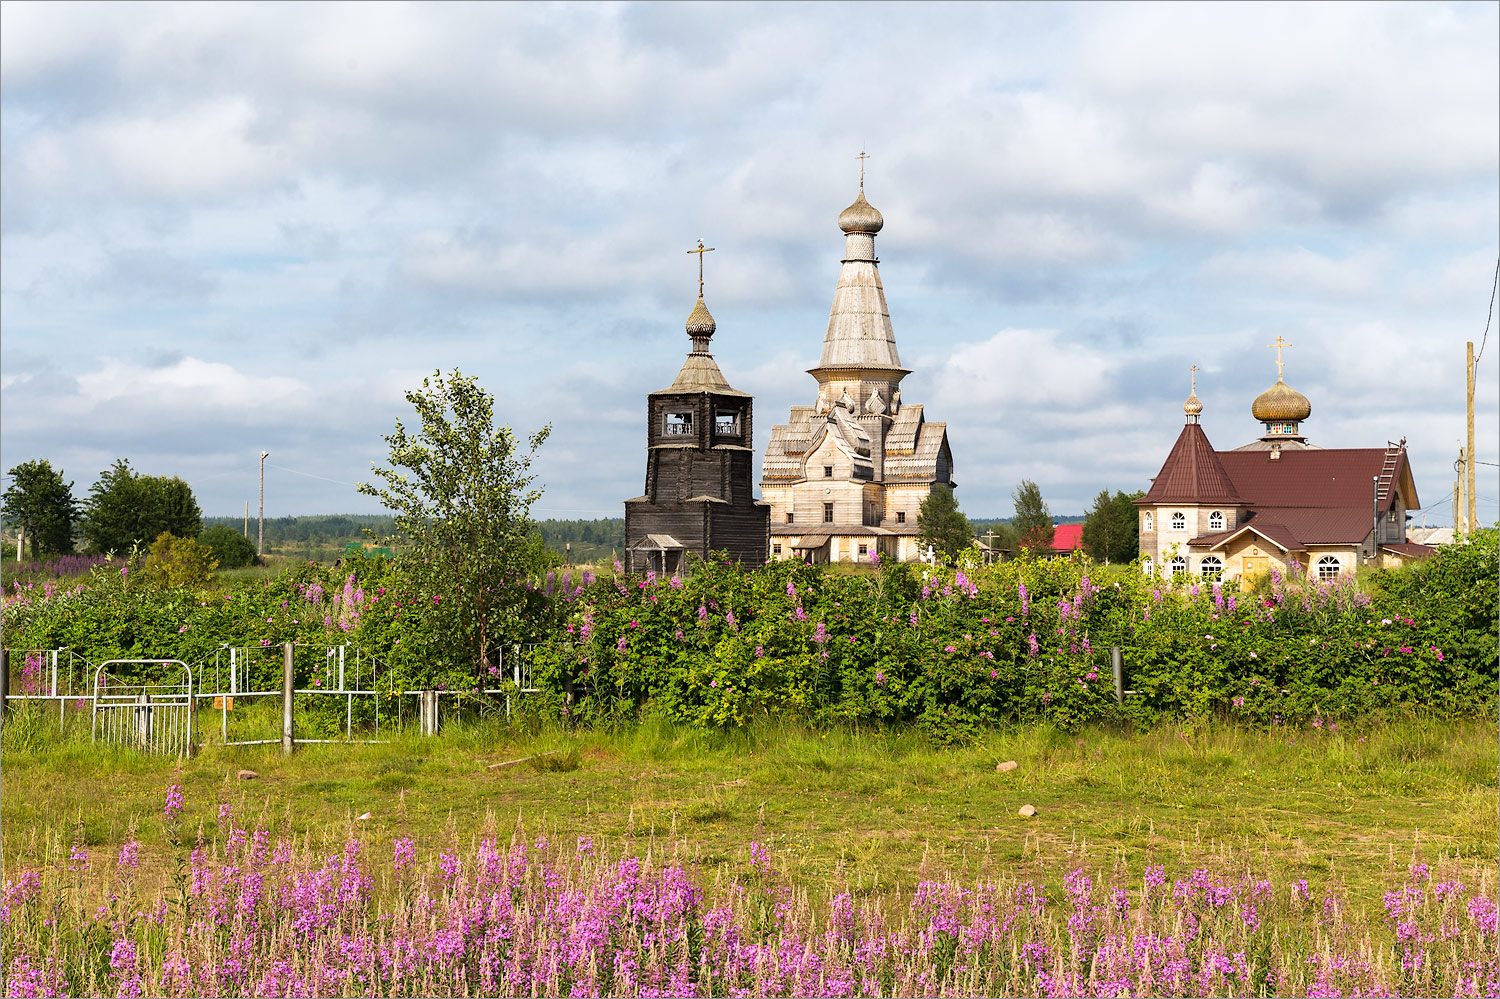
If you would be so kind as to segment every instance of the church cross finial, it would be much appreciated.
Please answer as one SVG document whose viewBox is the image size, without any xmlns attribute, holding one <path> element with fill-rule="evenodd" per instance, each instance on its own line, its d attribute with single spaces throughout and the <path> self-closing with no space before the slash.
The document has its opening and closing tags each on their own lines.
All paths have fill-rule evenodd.
<svg viewBox="0 0 1500 999">
<path fill-rule="evenodd" d="M 1279 334 L 1275 341 L 1267 347 L 1277 349 L 1278 379 L 1282 378 L 1284 362 L 1282 356 L 1282 351 L 1284 347 L 1292 346 L 1292 344 L 1286 341 Z"/>
<path fill-rule="evenodd" d="M 1190 394 L 1195 394 L 1196 390 L 1196 372 L 1201 369 L 1195 364 L 1190 367 L 1191 378 L 1192 380 Z"/>
<path fill-rule="evenodd" d="M 699 292 L 699 299 L 703 297 L 704 284 L 703 263 L 703 255 L 707 252 L 713 252 L 715 248 L 705 247 L 701 237 L 697 242 L 697 248 L 685 252 L 692 254 L 697 254 L 699 274 L 698 278 Z"/>
<path fill-rule="evenodd" d="M 865 166 L 864 161 L 870 157 L 863 149 L 856 157 L 860 162 L 860 190 L 863 191 Z"/>
</svg>

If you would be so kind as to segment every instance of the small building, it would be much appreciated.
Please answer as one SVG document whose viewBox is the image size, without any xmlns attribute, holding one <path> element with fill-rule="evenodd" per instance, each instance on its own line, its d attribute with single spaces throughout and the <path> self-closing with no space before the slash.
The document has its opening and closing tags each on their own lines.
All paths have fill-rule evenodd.
<svg viewBox="0 0 1500 999">
<path fill-rule="evenodd" d="M 1069 555 L 1073 552 L 1082 549 L 1083 545 L 1082 538 L 1083 524 L 1079 523 L 1055 524 L 1053 540 L 1049 552 L 1061 555 Z"/>
<path fill-rule="evenodd" d="M 1407 534 L 1408 511 L 1421 508 L 1403 440 L 1374 448 L 1324 449 L 1308 442 L 1302 426 L 1312 413 L 1309 401 L 1282 379 L 1278 337 L 1278 381 L 1252 403 L 1252 413 L 1266 428 L 1261 438 L 1229 451 L 1215 451 L 1198 420 L 1203 408 L 1194 387 L 1184 406 L 1186 424 L 1147 493 L 1136 501 L 1140 518 L 1140 548 L 1149 570 L 1163 575 L 1248 580 L 1274 569 L 1285 572 L 1294 564 L 1321 579 L 1334 578 L 1361 565 L 1393 566 L 1432 554 L 1432 548 L 1411 542 Z"/>
<path fill-rule="evenodd" d="M 916 561 L 923 553 L 916 521 L 922 501 L 937 489 L 954 489 L 952 456 L 944 422 L 928 421 L 922 405 L 903 400 L 899 384 L 910 371 L 902 366 L 875 256 L 874 239 L 883 226 L 883 216 L 865 199 L 862 176 L 859 194 L 837 219 L 846 241 L 819 364 L 809 371 L 818 384 L 817 398 L 812 405 L 791 407 L 789 422 L 773 427 L 762 466 L 762 493 L 771 506 L 771 558 L 797 557 L 816 562 L 865 560 L 877 553 L 899 560 Z"/>
<path fill-rule="evenodd" d="M 688 552 L 706 559 L 710 552 L 724 550 L 736 561 L 758 566 L 768 559 L 770 506 L 754 498 L 752 396 L 731 388 L 708 348 L 717 324 L 704 304 L 701 262 L 705 250 L 700 241 L 698 252 L 700 261 L 699 296 L 685 326 L 692 348 L 672 384 L 647 396 L 647 469 L 644 495 L 625 501 L 626 570 L 680 575 Z"/>
</svg>

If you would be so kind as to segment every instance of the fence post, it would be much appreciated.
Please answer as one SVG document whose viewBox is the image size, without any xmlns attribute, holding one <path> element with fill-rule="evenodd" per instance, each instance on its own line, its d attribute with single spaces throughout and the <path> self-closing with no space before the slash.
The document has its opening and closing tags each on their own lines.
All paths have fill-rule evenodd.
<svg viewBox="0 0 1500 999">
<path fill-rule="evenodd" d="M 1111 646 L 1110 653 L 1112 666 L 1116 700 L 1118 705 L 1123 705 L 1124 696 L 1123 665 L 1122 653 L 1119 646 Z"/>
<path fill-rule="evenodd" d="M 10 654 L 8 650 L 0 649 L 0 721 L 8 711 Z"/>
<path fill-rule="evenodd" d="M 421 735 L 426 736 L 436 736 L 438 727 L 438 690 L 424 690 L 419 693 Z"/>
<path fill-rule="evenodd" d="M 282 721 L 281 744 L 283 755 L 289 755 L 293 752 L 294 742 L 293 717 L 294 669 L 293 643 L 286 642 L 283 646 L 282 709 Z"/>
</svg>

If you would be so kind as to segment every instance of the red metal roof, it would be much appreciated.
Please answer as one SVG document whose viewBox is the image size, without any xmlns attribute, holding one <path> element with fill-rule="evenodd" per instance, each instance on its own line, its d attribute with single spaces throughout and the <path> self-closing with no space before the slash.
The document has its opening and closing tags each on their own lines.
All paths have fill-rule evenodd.
<svg viewBox="0 0 1500 999">
<path fill-rule="evenodd" d="M 1070 552 L 1083 547 L 1081 539 L 1083 524 L 1079 523 L 1056 524 L 1051 549 L 1060 552 Z"/>
<path fill-rule="evenodd" d="M 1241 500 L 1241 495 L 1221 459 L 1228 454 L 1216 453 L 1199 423 L 1187 423 L 1183 429 L 1147 494 L 1134 502 L 1139 506 L 1175 502 L 1238 504 Z"/>
</svg>

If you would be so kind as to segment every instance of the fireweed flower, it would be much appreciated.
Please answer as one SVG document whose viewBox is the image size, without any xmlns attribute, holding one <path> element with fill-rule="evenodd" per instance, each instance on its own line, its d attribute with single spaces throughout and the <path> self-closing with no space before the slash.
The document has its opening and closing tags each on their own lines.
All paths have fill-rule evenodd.
<svg viewBox="0 0 1500 999">
<path fill-rule="evenodd" d="M 168 789 L 165 799 L 163 810 L 163 819 L 170 823 L 180 817 L 183 810 L 184 802 L 181 785 L 173 784 Z"/>
</svg>

